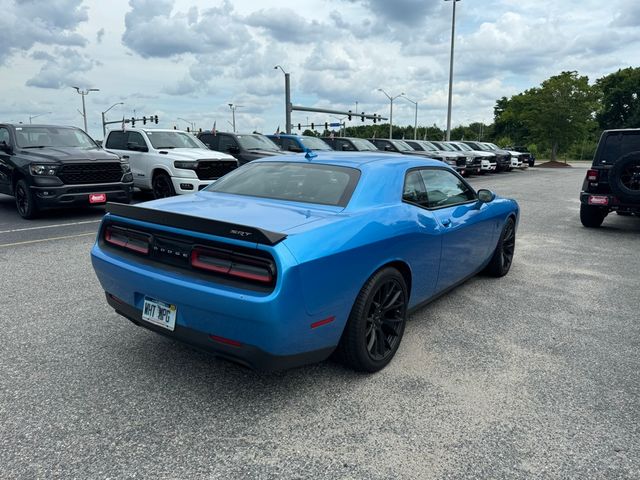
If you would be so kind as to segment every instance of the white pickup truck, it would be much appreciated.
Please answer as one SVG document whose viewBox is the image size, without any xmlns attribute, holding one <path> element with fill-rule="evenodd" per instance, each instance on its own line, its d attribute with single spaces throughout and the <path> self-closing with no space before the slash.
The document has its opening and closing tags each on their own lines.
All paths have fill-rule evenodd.
<svg viewBox="0 0 640 480">
<path fill-rule="evenodd" d="M 152 191 L 156 199 L 181 194 L 194 193 L 204 188 L 214 181 L 237 167 L 238 163 L 235 158 L 227 154 L 210 150 L 194 136 L 186 132 L 174 130 L 130 128 L 125 130 L 110 130 L 104 141 L 104 148 L 128 160 L 133 174 L 134 186 L 147 191 Z"/>
</svg>

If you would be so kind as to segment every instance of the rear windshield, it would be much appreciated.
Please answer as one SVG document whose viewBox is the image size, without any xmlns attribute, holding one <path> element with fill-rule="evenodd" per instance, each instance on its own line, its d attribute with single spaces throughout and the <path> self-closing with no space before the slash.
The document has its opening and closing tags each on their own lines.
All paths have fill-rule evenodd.
<svg viewBox="0 0 640 480">
<path fill-rule="evenodd" d="M 207 191 L 308 203 L 345 207 L 348 203 L 360 177 L 359 170 L 352 168 L 340 166 L 306 163 L 282 162 L 252 162 L 222 178 L 208 187 Z"/>
<path fill-rule="evenodd" d="M 621 132 L 617 133 L 613 132 L 609 134 L 604 138 L 604 142 L 594 160 L 594 164 L 612 164 L 620 157 L 634 151 L 640 151 L 640 131 L 631 131 L 627 132 Z"/>
</svg>

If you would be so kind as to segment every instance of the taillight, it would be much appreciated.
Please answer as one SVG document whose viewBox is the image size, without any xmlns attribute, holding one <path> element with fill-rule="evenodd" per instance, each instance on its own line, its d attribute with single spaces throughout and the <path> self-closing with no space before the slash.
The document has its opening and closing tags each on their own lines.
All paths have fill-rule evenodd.
<svg viewBox="0 0 640 480">
<path fill-rule="evenodd" d="M 104 239 L 106 243 L 125 249 L 140 253 L 145 255 L 149 253 L 150 236 L 142 233 L 136 232 L 126 229 L 113 226 L 110 225 L 105 228 L 104 235 Z"/>
<path fill-rule="evenodd" d="M 587 180 L 591 182 L 597 182 L 598 180 L 598 171 L 593 169 L 589 169 L 587 172 Z"/>
<path fill-rule="evenodd" d="M 270 260 L 229 251 L 203 247 L 194 247 L 191 253 L 191 265 L 195 268 L 219 274 L 225 276 L 266 284 L 272 284 L 274 280 L 274 265 Z"/>
</svg>

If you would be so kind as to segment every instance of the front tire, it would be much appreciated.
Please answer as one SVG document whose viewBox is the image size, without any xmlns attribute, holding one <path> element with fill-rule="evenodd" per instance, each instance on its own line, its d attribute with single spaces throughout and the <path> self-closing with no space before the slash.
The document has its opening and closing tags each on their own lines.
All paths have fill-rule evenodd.
<svg viewBox="0 0 640 480">
<path fill-rule="evenodd" d="M 604 220 L 608 213 L 607 211 L 600 208 L 589 205 L 581 204 L 580 209 L 580 218 L 581 222 L 585 227 L 590 228 L 597 228 L 601 226 Z"/>
<path fill-rule="evenodd" d="M 406 323 L 408 294 L 404 278 L 396 269 L 387 267 L 374 274 L 366 283 L 361 290 L 354 304 L 336 352 L 339 359 L 349 367 L 357 371 L 374 373 L 380 370 L 390 363 L 398 349 L 403 335 Z"/>
<path fill-rule="evenodd" d="M 504 226 L 494 253 L 489 263 L 485 268 L 484 273 L 493 277 L 501 277 L 506 275 L 509 271 L 512 264 L 515 248 L 515 222 L 512 218 L 508 218 Z"/>
<path fill-rule="evenodd" d="M 36 204 L 35 198 L 31 190 L 24 179 L 19 179 L 16 184 L 14 192 L 15 196 L 17 211 L 22 218 L 28 219 L 32 219 L 36 217 L 38 213 L 38 208 Z"/>
<path fill-rule="evenodd" d="M 173 184 L 169 175 L 163 172 L 159 172 L 154 175 L 152 183 L 153 191 L 154 198 L 157 199 L 169 197 L 176 195 L 175 190 Z"/>
</svg>

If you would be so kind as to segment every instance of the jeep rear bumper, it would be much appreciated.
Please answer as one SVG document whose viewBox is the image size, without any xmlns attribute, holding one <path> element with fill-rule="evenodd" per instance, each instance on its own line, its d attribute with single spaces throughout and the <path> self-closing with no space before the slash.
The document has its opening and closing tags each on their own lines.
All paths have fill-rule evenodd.
<svg viewBox="0 0 640 480">
<path fill-rule="evenodd" d="M 580 197 L 580 201 L 582 204 L 607 209 L 610 211 L 614 211 L 619 210 L 634 213 L 640 213 L 640 204 L 634 204 L 622 202 L 614 195 L 598 193 L 581 192 Z"/>
</svg>

